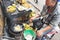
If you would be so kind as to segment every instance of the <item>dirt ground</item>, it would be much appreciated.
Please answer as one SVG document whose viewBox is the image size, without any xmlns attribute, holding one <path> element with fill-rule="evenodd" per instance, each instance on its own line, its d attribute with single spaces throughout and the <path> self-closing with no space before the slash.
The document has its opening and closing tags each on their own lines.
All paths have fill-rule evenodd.
<svg viewBox="0 0 60 40">
<path fill-rule="evenodd" d="M 60 40 L 60 32 L 56 34 L 52 37 L 52 39 L 50 40 Z"/>
</svg>

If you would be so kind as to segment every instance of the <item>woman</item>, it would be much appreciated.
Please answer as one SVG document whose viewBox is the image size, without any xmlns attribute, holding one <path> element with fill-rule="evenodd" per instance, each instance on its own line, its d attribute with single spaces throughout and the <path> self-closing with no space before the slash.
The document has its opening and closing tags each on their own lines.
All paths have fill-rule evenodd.
<svg viewBox="0 0 60 40">
<path fill-rule="evenodd" d="M 40 38 L 42 35 L 45 35 L 49 32 L 54 28 L 58 26 L 58 23 L 60 22 L 59 20 L 60 19 L 60 13 L 57 10 L 59 10 L 57 9 L 57 0 L 46 0 L 46 4 L 43 9 L 41 14 L 44 16 L 44 15 L 49 15 L 52 14 L 52 15 L 55 15 L 55 17 L 50 21 L 50 24 L 48 25 L 46 27 L 41 30 L 39 30 L 37 31 L 37 39 L 36 40 L 40 40 Z M 58 12 L 58 13 L 57 13 Z M 55 14 L 56 14 L 56 15 Z M 58 15 L 59 14 L 59 15 Z M 48 20 L 48 19 L 47 20 Z"/>
</svg>

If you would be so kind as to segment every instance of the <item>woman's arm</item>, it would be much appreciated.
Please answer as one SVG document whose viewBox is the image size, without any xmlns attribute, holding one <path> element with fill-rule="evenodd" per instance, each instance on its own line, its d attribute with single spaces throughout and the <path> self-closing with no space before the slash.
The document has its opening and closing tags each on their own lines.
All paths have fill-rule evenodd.
<svg viewBox="0 0 60 40">
<path fill-rule="evenodd" d="M 50 25 L 44 28 L 45 29 L 39 30 L 37 32 L 37 36 L 40 37 L 46 33 L 47 31 L 52 29 L 52 27 Z"/>
</svg>

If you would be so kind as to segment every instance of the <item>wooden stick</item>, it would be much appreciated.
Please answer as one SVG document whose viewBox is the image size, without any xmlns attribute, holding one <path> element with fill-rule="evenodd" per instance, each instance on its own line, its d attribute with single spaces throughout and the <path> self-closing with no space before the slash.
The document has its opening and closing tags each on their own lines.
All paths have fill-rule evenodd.
<svg viewBox="0 0 60 40">
<path fill-rule="evenodd" d="M 30 0 L 26 1 L 31 4 L 33 6 L 40 12 L 39 6 L 31 1 L 32 0 L 28 1 Z"/>
</svg>

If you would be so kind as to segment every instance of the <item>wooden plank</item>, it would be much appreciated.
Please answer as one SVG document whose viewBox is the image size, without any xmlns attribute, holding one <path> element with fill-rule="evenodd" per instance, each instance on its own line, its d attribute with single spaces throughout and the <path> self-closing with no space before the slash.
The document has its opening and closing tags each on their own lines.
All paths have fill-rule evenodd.
<svg viewBox="0 0 60 40">
<path fill-rule="evenodd" d="M 1 9 L 1 5 L 0 8 L 0 36 L 4 35 L 3 34 L 3 28 L 4 24 L 3 17 Z"/>
</svg>

